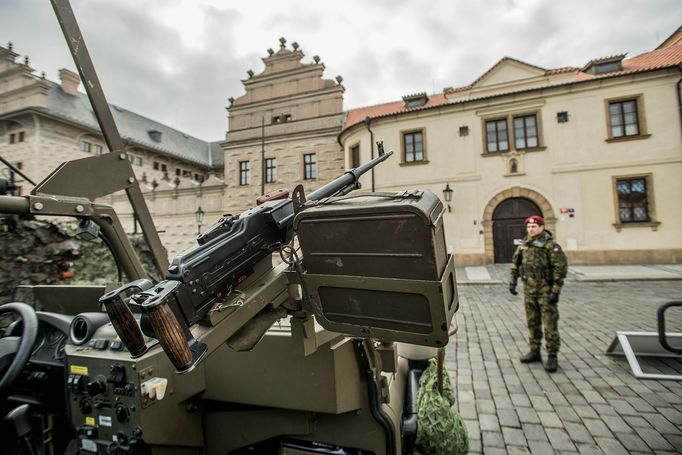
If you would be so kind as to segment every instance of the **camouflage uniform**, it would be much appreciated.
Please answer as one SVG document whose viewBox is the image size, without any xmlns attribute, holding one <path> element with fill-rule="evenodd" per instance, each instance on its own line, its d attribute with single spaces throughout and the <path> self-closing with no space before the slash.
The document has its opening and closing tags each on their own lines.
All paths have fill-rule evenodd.
<svg viewBox="0 0 682 455">
<path fill-rule="evenodd" d="M 529 334 L 529 343 L 531 350 L 539 350 L 541 346 L 543 324 L 545 333 L 546 348 L 549 355 L 555 355 L 559 352 L 560 342 L 558 327 L 559 314 L 558 303 L 548 303 L 548 294 L 553 293 L 558 295 L 561 291 L 567 271 L 567 259 L 561 248 L 553 239 L 550 231 L 545 231 L 535 239 L 525 238 L 515 251 L 512 260 L 510 283 L 515 285 L 519 276 L 523 282 L 525 298 L 525 309 Z"/>
</svg>

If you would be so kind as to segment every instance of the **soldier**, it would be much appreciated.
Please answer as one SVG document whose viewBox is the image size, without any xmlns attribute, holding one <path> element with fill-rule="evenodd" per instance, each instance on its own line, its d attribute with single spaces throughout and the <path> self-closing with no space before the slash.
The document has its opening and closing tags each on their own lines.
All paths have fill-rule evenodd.
<svg viewBox="0 0 682 455">
<path fill-rule="evenodd" d="M 567 271 L 567 259 L 560 246 L 554 241 L 550 232 L 545 230 L 543 217 L 530 215 L 525 221 L 527 236 L 515 251 L 512 260 L 509 290 L 513 295 L 517 295 L 516 285 L 519 275 L 522 279 L 525 297 L 525 310 L 529 334 L 530 351 L 520 359 L 522 363 L 541 362 L 542 358 L 540 353 L 543 325 L 548 358 L 544 368 L 551 373 L 558 369 L 557 355 L 560 347 L 560 339 L 558 329 L 558 321 L 559 317 L 558 306 L 559 297 Z"/>
</svg>

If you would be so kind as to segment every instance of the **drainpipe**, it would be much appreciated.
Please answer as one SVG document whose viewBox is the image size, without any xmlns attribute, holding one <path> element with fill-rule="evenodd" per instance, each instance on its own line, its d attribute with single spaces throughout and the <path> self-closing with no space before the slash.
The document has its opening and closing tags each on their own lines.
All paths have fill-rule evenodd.
<svg viewBox="0 0 682 455">
<path fill-rule="evenodd" d="M 678 81 L 676 85 L 677 89 L 677 95 L 678 107 L 680 116 L 680 120 L 681 132 L 682 134 L 682 76 Z M 682 74 L 682 63 L 678 64 L 678 68 Z"/>
<path fill-rule="evenodd" d="M 371 154 L 370 159 L 374 159 L 374 144 L 373 133 L 371 129 L 370 128 L 371 119 L 368 115 L 364 121 L 365 124 L 370 134 L 370 150 Z M 375 191 L 374 168 L 372 168 L 371 171 L 371 191 L 373 192 Z"/>
</svg>

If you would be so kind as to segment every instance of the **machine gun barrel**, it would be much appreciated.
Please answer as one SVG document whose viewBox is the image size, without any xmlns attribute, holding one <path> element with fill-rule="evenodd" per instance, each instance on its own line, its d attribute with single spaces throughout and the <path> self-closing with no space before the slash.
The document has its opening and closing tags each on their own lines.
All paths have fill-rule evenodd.
<svg viewBox="0 0 682 455">
<path fill-rule="evenodd" d="M 394 152 L 383 153 L 383 147 L 379 146 L 381 151 L 379 156 L 356 168 L 351 169 L 339 177 L 309 194 L 306 199 L 311 201 L 315 201 L 331 197 L 343 196 L 351 191 L 361 188 L 359 180 L 361 176 L 391 156 Z M 293 203 L 290 198 L 277 210 L 273 210 L 273 218 L 280 227 L 291 226 L 294 216 Z"/>
<path fill-rule="evenodd" d="M 370 161 L 356 168 L 350 170 L 336 179 L 311 193 L 307 198 L 311 200 L 317 200 L 329 197 L 346 194 L 351 190 L 359 188 L 359 178 L 368 171 L 391 156 L 393 153 L 392 151 L 387 153 L 383 153 Z"/>
</svg>

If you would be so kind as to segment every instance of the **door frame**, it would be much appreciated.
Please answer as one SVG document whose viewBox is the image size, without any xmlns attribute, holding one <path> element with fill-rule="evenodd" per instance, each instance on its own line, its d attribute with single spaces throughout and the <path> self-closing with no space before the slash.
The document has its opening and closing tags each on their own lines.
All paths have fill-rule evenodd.
<svg viewBox="0 0 682 455">
<path fill-rule="evenodd" d="M 530 200 L 536 204 L 544 215 L 545 224 L 546 228 L 556 235 L 555 227 L 557 220 L 556 216 L 551 204 L 546 197 L 534 190 L 521 187 L 512 187 L 499 192 L 490 198 L 484 210 L 481 223 L 483 227 L 485 263 L 490 264 L 494 264 L 494 250 L 492 224 L 493 224 L 492 215 L 499 204 L 510 198 L 525 198 Z"/>
</svg>

